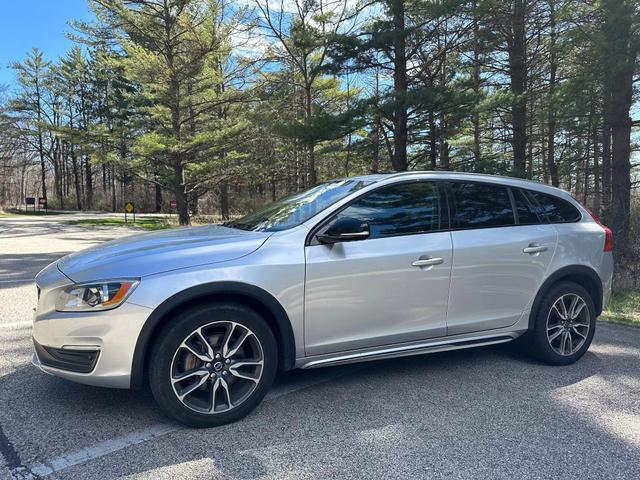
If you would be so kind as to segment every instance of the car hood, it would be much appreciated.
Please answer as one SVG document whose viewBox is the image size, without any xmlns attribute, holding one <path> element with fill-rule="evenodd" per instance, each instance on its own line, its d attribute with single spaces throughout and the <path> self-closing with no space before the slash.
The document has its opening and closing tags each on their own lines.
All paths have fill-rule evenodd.
<svg viewBox="0 0 640 480">
<path fill-rule="evenodd" d="M 103 243 L 66 256 L 59 260 L 57 265 L 61 272 L 75 282 L 80 282 L 109 279 L 140 277 L 182 268 L 233 260 L 249 254 L 258 249 L 271 234 L 270 233 L 246 231 L 214 225 L 200 227 L 180 228 L 130 236 Z"/>
</svg>

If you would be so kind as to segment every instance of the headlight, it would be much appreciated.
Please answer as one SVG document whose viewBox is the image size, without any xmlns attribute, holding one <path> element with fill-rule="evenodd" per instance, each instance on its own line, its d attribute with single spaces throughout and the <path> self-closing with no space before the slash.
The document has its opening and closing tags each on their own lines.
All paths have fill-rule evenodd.
<svg viewBox="0 0 640 480">
<path fill-rule="evenodd" d="M 110 280 L 110 281 L 73 285 L 65 288 L 60 292 L 56 301 L 56 311 L 96 311 L 113 309 L 119 306 L 135 288 L 139 282 L 138 280 Z"/>
</svg>

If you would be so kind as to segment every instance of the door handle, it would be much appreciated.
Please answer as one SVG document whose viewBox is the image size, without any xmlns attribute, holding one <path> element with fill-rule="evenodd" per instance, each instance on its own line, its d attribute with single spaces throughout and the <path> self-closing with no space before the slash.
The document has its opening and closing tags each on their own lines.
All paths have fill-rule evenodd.
<svg viewBox="0 0 640 480">
<path fill-rule="evenodd" d="M 523 253 L 530 254 L 532 255 L 535 254 L 547 251 L 549 247 L 542 245 L 537 245 L 533 243 L 523 249 Z"/>
<path fill-rule="evenodd" d="M 412 266 L 416 267 L 431 266 L 441 264 L 445 261 L 441 258 L 436 258 L 430 257 L 432 258 L 422 258 L 417 260 L 412 263 Z"/>
</svg>

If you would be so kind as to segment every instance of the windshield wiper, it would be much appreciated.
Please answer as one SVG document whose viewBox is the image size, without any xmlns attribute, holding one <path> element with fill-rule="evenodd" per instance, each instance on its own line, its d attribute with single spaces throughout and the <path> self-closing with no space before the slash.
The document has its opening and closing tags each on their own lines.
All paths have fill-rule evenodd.
<svg viewBox="0 0 640 480">
<path fill-rule="evenodd" d="M 225 221 L 220 225 L 228 228 L 232 228 L 242 230 L 251 230 L 251 227 L 245 224 L 243 224 L 233 221 Z"/>
</svg>

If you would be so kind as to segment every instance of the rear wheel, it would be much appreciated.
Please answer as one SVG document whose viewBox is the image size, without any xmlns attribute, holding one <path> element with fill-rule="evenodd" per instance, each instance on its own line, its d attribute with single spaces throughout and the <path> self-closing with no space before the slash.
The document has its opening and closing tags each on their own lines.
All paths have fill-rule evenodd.
<svg viewBox="0 0 640 480">
<path fill-rule="evenodd" d="M 203 306 L 189 310 L 177 317 L 162 331 L 150 357 L 149 377 L 151 389 L 156 400 L 164 412 L 184 424 L 197 427 L 211 427 L 233 422 L 245 416 L 259 404 L 273 382 L 277 368 L 277 349 L 274 337 L 266 322 L 254 311 L 241 305 L 218 303 Z"/>
<path fill-rule="evenodd" d="M 533 330 L 523 339 L 528 351 L 541 361 L 554 365 L 566 365 L 574 362 L 584 355 L 591 343 L 595 329 L 595 309 L 593 301 L 588 291 L 580 285 L 573 282 L 563 281 L 552 286 L 536 313 Z"/>
</svg>

